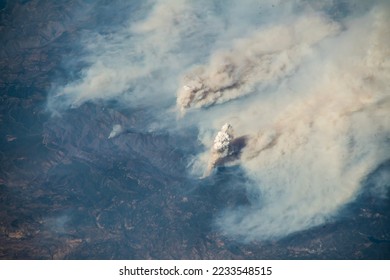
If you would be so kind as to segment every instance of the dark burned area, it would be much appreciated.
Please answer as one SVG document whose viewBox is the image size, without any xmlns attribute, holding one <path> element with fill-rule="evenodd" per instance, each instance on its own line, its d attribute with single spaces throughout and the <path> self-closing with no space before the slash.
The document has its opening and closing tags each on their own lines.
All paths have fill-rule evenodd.
<svg viewBox="0 0 390 280">
<path fill-rule="evenodd" d="M 101 15 L 97 12 L 109 8 L 103 3 L 99 9 L 81 1 L 0 1 L 0 57 L 0 95 L 0 259 L 7 259 L 349 259 L 385 259 L 390 257 L 389 199 L 381 200 L 367 192 L 342 212 L 346 217 L 325 225 L 289 236 L 281 240 L 245 244 L 227 238 L 214 227 L 214 219 L 223 209 L 251 205 L 245 189 L 240 187 L 245 177 L 239 167 L 220 167 L 211 178 L 200 180 L 188 175 L 186 168 L 191 152 L 202 149 L 194 139 L 197 132 L 189 128 L 180 135 L 173 136 L 166 132 L 154 132 L 142 131 L 150 120 L 146 108 L 123 108 L 97 103 L 87 103 L 76 109 L 70 109 L 58 116 L 52 116 L 46 110 L 46 98 L 53 82 L 68 77 L 62 61 L 78 54 L 77 43 L 82 30 L 93 29 Z M 115 123 L 119 123 L 128 130 L 114 139 L 106 139 Z M 74 16 L 76 9 L 83 10 L 92 9 L 92 12 Z M 98 24 L 110 24 L 110 19 L 106 17 Z M 119 16 L 112 20 L 121 21 Z M 380 168 L 388 168 L 388 164 Z"/>
</svg>

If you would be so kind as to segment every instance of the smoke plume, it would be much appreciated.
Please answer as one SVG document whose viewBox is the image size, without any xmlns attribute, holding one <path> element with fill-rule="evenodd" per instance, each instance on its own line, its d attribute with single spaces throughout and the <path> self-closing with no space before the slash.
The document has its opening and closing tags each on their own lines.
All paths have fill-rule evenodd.
<svg viewBox="0 0 390 280">
<path fill-rule="evenodd" d="M 123 132 L 123 127 L 121 125 L 117 124 L 115 124 L 112 129 L 112 130 L 109 135 L 108 138 L 109 139 L 113 138 L 117 136 L 121 133 Z"/>
<path fill-rule="evenodd" d="M 338 32 L 339 26 L 335 23 L 318 15 L 304 15 L 290 24 L 272 26 L 256 32 L 248 37 L 236 39 L 231 50 L 218 50 L 213 53 L 208 64 L 196 67 L 184 76 L 177 98 L 177 104 L 182 113 L 189 108 L 200 108 L 222 103 L 260 90 L 275 84 L 292 73 L 299 65 L 306 56 L 310 55 L 311 47 L 325 38 Z"/>
<path fill-rule="evenodd" d="M 354 1 L 353 5 L 341 1 L 253 1 L 148 1 L 135 11 L 129 11 L 129 21 L 108 34 L 86 33 L 83 40 L 86 52 L 80 59 L 88 65 L 81 72 L 79 78 L 62 85 L 54 85 L 48 104 L 50 110 L 57 111 L 79 106 L 85 102 L 114 99 L 134 107 L 141 105 L 148 108 L 160 121 L 155 129 L 168 129 L 172 132 L 191 126 L 198 127 L 198 139 L 204 146 L 204 151 L 199 152 L 191 168 L 195 177 L 205 174 L 210 166 L 215 167 L 217 160 L 212 158 L 221 151 L 213 148 L 215 137 L 224 123 L 230 123 L 234 129 L 234 139 L 241 139 L 240 148 L 231 164 L 239 165 L 249 180 L 246 184 L 249 204 L 240 208 L 224 209 L 215 220 L 216 228 L 228 236 L 245 241 L 279 238 L 336 219 L 338 211 L 350 203 L 364 190 L 362 183 L 376 168 L 389 159 L 390 117 L 390 5 L 388 1 Z M 377 192 L 383 194 L 388 171 L 375 181 Z"/>
</svg>

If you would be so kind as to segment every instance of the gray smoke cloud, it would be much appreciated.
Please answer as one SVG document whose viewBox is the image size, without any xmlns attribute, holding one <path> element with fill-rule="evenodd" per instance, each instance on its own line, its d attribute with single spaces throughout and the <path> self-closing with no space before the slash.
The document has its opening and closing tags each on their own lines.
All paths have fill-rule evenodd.
<svg viewBox="0 0 390 280">
<path fill-rule="evenodd" d="M 177 86 L 177 80 L 176 76 L 200 57 L 208 46 L 200 41 L 215 35 L 220 30 L 219 23 L 208 11 L 214 9 L 209 1 L 199 1 L 195 2 L 184 0 L 169 0 L 167 1 L 145 1 L 137 11 L 129 11 L 129 21 L 122 26 L 117 27 L 115 31 L 108 33 L 97 33 L 85 31 L 82 41 L 86 54 L 79 59 L 89 66 L 82 69 L 79 79 L 72 81 L 65 85 L 53 85 L 53 92 L 48 103 L 49 110 L 56 112 L 69 108 L 76 108 L 86 102 L 101 100 L 119 99 L 123 102 L 128 102 L 133 105 L 159 103 L 176 97 L 169 92 L 174 92 Z M 211 26 L 215 28 L 206 28 Z"/>
<path fill-rule="evenodd" d="M 271 26 L 258 31 L 245 38 L 240 38 L 232 42 L 232 50 L 218 50 L 214 52 L 207 65 L 198 66 L 184 76 L 177 98 L 177 104 L 182 114 L 188 108 L 200 108 L 222 103 L 235 99 L 265 88 L 278 82 L 293 72 L 310 52 L 311 47 L 328 36 L 336 34 L 340 29 L 337 24 L 318 14 L 301 16 L 290 24 Z"/>
<path fill-rule="evenodd" d="M 246 241 L 277 238 L 324 223 L 337 216 L 337 211 L 354 200 L 362 190 L 362 183 L 372 171 L 389 158 L 390 116 L 390 10 L 388 1 L 356 1 L 342 10 L 339 1 L 230 1 L 149 1 L 137 11 L 137 20 L 130 18 L 128 24 L 109 34 L 101 35 L 90 33 L 85 35 L 86 56 L 81 58 L 90 65 L 84 69 L 80 78 L 61 86 L 56 86 L 48 104 L 49 108 L 55 111 L 78 106 L 87 101 L 117 99 L 132 106 L 140 104 L 152 106 L 161 121 L 159 129 L 193 125 L 199 128 L 198 140 L 203 143 L 205 152 L 199 154 L 191 167 L 194 177 L 205 174 L 211 159 L 214 139 L 224 123 L 232 124 L 235 138 L 245 137 L 246 141 L 237 159 L 227 164 L 239 164 L 251 182 L 247 185 L 251 206 L 223 211 L 215 221 L 217 228 L 226 235 Z M 375 180 L 377 193 L 382 193 L 388 177 L 387 171 Z M 172 123 L 176 113 L 182 117 Z"/>
</svg>

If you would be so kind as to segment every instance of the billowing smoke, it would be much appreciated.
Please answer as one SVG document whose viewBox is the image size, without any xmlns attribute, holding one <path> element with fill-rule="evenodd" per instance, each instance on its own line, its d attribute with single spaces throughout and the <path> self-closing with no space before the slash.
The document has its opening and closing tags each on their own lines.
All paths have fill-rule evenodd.
<svg viewBox="0 0 390 280">
<path fill-rule="evenodd" d="M 195 126 L 199 129 L 199 139 L 204 145 L 204 152 L 199 154 L 192 167 L 196 176 L 210 173 L 207 169 L 227 162 L 219 160 L 227 150 L 214 147 L 214 140 L 224 123 L 229 123 L 234 129 L 234 137 L 225 129 L 230 147 L 238 139 L 242 143 L 229 164 L 239 165 L 249 179 L 247 186 L 250 205 L 222 211 L 215 221 L 217 228 L 226 235 L 247 241 L 280 237 L 324 223 L 336 217 L 339 210 L 357 197 L 362 190 L 362 183 L 372 171 L 389 158 L 390 116 L 390 10 L 388 1 L 355 1 L 350 5 L 340 1 L 217 1 L 150 1 L 137 11 L 136 21 L 131 16 L 127 25 L 107 35 L 86 34 L 85 44 L 88 54 L 81 59 L 89 64 L 82 72 L 79 79 L 57 87 L 49 101 L 52 110 L 76 107 L 87 101 L 115 98 L 130 106 L 148 105 L 160 121 L 160 128 Z M 378 193 L 386 184 L 383 173 L 376 181 Z M 173 122 L 175 105 L 182 117 Z"/>
<path fill-rule="evenodd" d="M 214 52 L 207 65 L 198 66 L 184 76 L 177 98 L 177 104 L 182 113 L 189 108 L 200 108 L 226 102 L 254 92 L 275 84 L 290 75 L 299 65 L 306 56 L 310 55 L 311 47 L 328 36 L 337 34 L 339 28 L 338 24 L 329 20 L 318 14 L 302 16 L 290 24 L 272 26 L 258 31 L 246 38 L 234 39 L 231 50 L 218 50 Z"/>
<path fill-rule="evenodd" d="M 380 163 L 388 159 L 390 108 L 390 59 L 390 37 L 383 34 L 390 32 L 389 10 L 374 9 L 368 15 L 345 23 L 345 30 L 336 38 L 331 39 L 313 54 L 309 63 L 301 65 L 302 69 L 293 76 L 291 82 L 284 87 L 280 87 L 276 96 L 269 98 L 258 97 L 256 102 L 246 102 L 247 113 L 239 116 L 239 122 L 235 127 L 243 126 L 242 133 L 249 134 L 249 139 L 241 157 L 241 163 L 250 178 L 256 182 L 253 191 L 257 192 L 260 198 L 254 201 L 250 207 L 238 210 L 226 211 L 217 223 L 223 231 L 230 235 L 243 237 L 247 240 L 278 237 L 323 223 L 332 218 L 340 207 L 353 200 L 360 192 L 362 182 Z"/>
<path fill-rule="evenodd" d="M 165 101 L 175 97 L 173 93 L 177 86 L 177 77 L 182 70 L 193 64 L 203 53 L 208 44 L 204 44 L 207 38 L 217 33 L 220 29 L 219 22 L 207 11 L 212 9 L 212 3 L 206 1 L 169 0 L 165 1 L 144 1 L 136 11 L 129 11 L 129 21 L 118 27 L 115 32 L 105 33 L 84 32 L 82 42 L 85 47 L 86 56 L 80 57 L 81 62 L 90 65 L 81 71 L 80 78 L 63 85 L 53 85 L 53 93 L 49 99 L 48 104 L 49 109 L 55 113 L 70 107 L 75 108 L 89 101 L 120 99 L 133 105 L 143 104 L 160 106 Z"/>
<path fill-rule="evenodd" d="M 212 146 L 210 158 L 207 169 L 204 175 L 205 177 L 210 175 L 211 172 L 219 163 L 233 154 L 232 143 L 234 138 L 232 126 L 227 123 L 222 126 L 222 128 L 217 134 L 214 140 L 213 146 Z"/>
</svg>

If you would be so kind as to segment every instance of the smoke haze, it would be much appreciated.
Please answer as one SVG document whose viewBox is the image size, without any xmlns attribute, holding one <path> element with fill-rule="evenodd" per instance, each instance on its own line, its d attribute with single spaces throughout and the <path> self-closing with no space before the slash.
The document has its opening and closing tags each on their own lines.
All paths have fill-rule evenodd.
<svg viewBox="0 0 390 280">
<path fill-rule="evenodd" d="M 87 54 L 79 59 L 87 63 L 79 78 L 62 85 L 54 85 L 48 104 L 50 111 L 61 111 L 90 101 L 115 99 L 130 106 L 147 105 L 161 121 L 157 129 L 177 129 L 186 125 L 199 128 L 199 139 L 204 146 L 204 152 L 199 152 L 192 167 L 193 177 L 203 173 L 209 158 L 214 136 L 225 122 L 233 125 L 235 137 L 246 137 L 247 141 L 239 160 L 234 162 L 242 168 L 249 180 L 247 184 L 250 206 L 223 210 L 215 220 L 216 227 L 226 235 L 246 241 L 277 238 L 324 223 L 336 217 L 339 210 L 357 197 L 362 190 L 362 182 L 382 163 L 389 159 L 390 113 L 390 4 L 386 1 L 353 1 L 354 5 L 341 1 L 240 1 L 239 6 L 237 1 L 148 1 L 135 11 L 129 11 L 129 21 L 108 34 L 86 33 L 83 42 Z M 378 194 L 387 186 L 388 171 L 375 181 Z"/>
<path fill-rule="evenodd" d="M 310 47 L 314 44 L 328 36 L 336 33 L 339 29 L 336 23 L 330 22 L 318 15 L 306 15 L 289 24 L 274 26 L 258 31 L 247 38 L 241 38 L 232 42 L 233 48 L 229 51 L 215 50 L 207 66 L 200 66 L 193 70 L 184 77 L 182 83 L 183 85 L 178 93 L 177 104 L 182 113 L 186 108 L 199 108 L 229 101 L 259 90 L 276 83 L 290 74 L 296 69 L 304 56 L 310 54 Z M 256 85 L 262 86 L 256 88 Z"/>
</svg>

